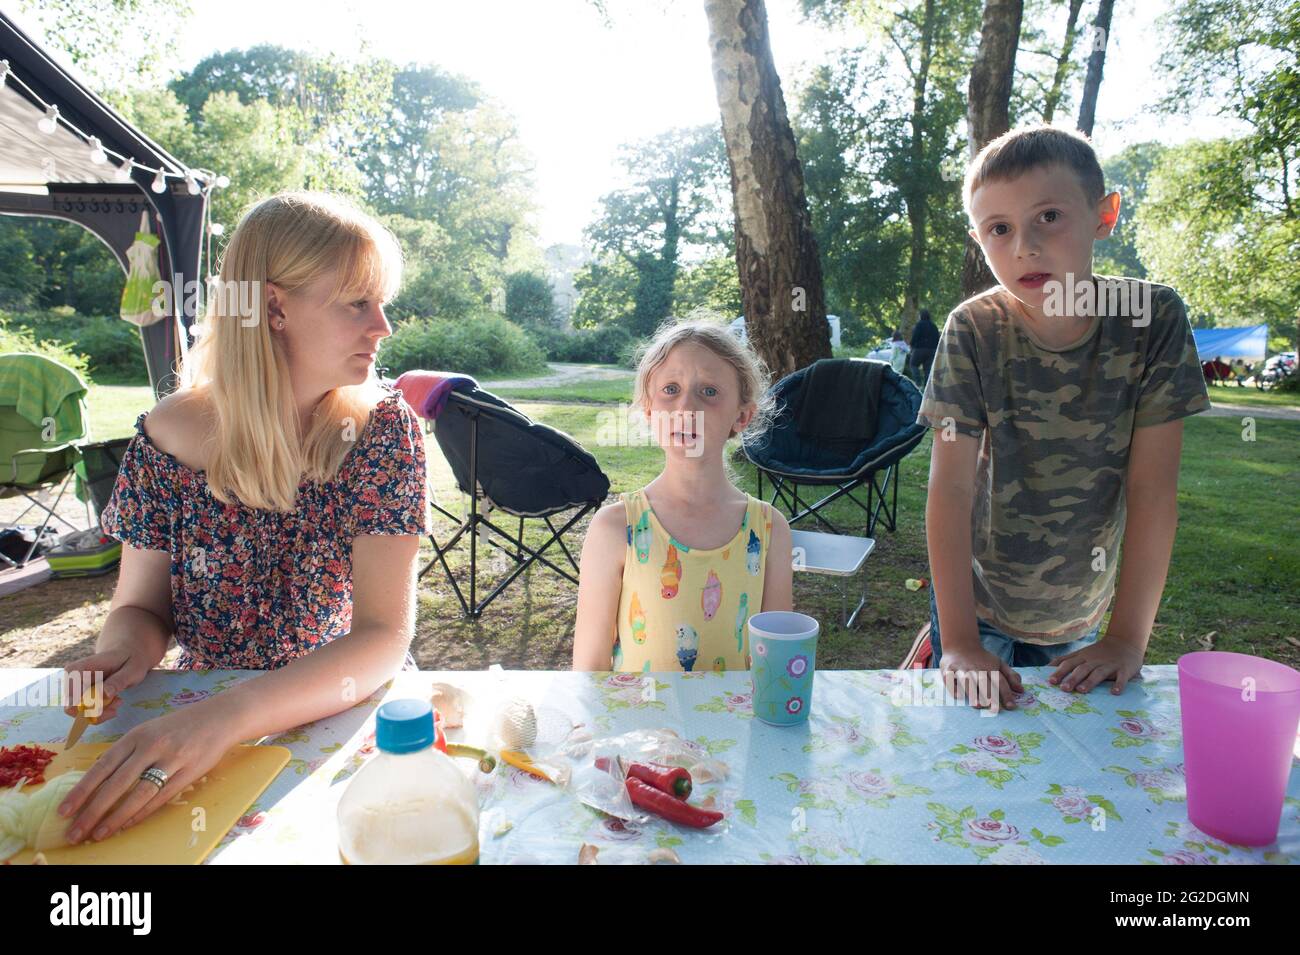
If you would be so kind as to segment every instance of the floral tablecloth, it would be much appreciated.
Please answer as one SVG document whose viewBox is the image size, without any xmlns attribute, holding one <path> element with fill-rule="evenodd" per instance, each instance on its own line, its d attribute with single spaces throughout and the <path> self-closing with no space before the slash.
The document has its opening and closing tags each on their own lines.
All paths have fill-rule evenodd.
<svg viewBox="0 0 1300 955">
<path fill-rule="evenodd" d="M 522 696 L 547 720 L 582 726 L 600 739 L 638 729 L 670 729 L 702 758 L 724 764 L 726 778 L 698 785 L 692 802 L 710 800 L 728 818 L 712 830 L 692 833 L 659 820 L 639 828 L 586 808 L 574 795 L 503 765 L 489 776 L 463 761 L 480 790 L 482 863 L 575 862 L 584 842 L 602 848 L 601 861 L 640 861 L 655 847 L 670 847 L 684 863 L 946 863 L 1243 864 L 1300 862 L 1300 772 L 1291 775 L 1278 841 L 1262 849 L 1225 845 L 1187 822 L 1176 667 L 1151 666 L 1118 698 L 1103 688 L 1087 695 L 1067 694 L 1047 684 L 1050 668 L 1025 668 L 1019 709 L 990 716 L 965 706 L 939 705 L 930 685 L 934 671 L 821 671 L 816 678 L 809 724 L 777 729 L 752 718 L 747 673 L 591 674 L 564 672 L 403 672 L 378 693 L 339 714 L 265 741 L 289 747 L 294 757 L 206 861 L 210 863 L 336 863 L 336 805 L 348 778 L 373 751 L 374 711 L 383 699 L 426 695 L 436 680 L 465 688 L 477 702 L 461 734 L 467 743 L 481 742 L 488 701 Z M 87 729 L 85 741 L 112 741 L 131 726 L 256 676 L 252 671 L 157 671 L 130 692 L 116 720 Z M 63 740 L 70 721 L 57 706 L 31 706 L 35 686 L 52 684 L 58 670 L 0 669 L 0 745 Z"/>
</svg>

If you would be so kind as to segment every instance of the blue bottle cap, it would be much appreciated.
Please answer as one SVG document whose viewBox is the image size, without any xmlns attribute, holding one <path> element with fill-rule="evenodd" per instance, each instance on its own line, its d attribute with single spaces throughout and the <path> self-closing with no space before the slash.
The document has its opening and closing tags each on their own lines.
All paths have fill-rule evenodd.
<svg viewBox="0 0 1300 955">
<path fill-rule="evenodd" d="M 382 751 L 398 754 L 410 753 L 426 748 L 434 743 L 435 737 L 433 710 L 430 700 L 402 699 L 386 702 L 378 708 L 376 718 L 376 745 Z"/>
</svg>

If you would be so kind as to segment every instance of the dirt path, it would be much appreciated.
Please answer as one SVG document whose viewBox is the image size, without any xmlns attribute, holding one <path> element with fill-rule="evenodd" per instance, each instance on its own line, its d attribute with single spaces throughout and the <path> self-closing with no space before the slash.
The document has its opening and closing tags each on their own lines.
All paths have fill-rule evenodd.
<svg viewBox="0 0 1300 955">
<path fill-rule="evenodd" d="M 506 387 L 513 388 L 533 388 L 552 387 L 568 385 L 583 381 L 600 380 L 618 380 L 631 379 L 635 374 L 630 370 L 592 364 L 556 363 L 547 363 L 554 373 L 550 375 L 523 379 L 484 380 L 480 383 L 490 390 Z"/>
<path fill-rule="evenodd" d="M 1213 406 L 1206 414 L 1212 417 L 1240 417 L 1249 416 L 1257 418 L 1267 418 L 1300 421 L 1300 407 L 1249 405 L 1243 405 L 1217 401 L 1212 401 Z"/>
</svg>

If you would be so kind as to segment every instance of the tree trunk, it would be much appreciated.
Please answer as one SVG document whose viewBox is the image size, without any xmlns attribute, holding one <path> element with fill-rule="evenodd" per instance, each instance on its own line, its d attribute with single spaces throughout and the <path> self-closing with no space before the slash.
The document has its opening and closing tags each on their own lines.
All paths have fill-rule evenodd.
<svg viewBox="0 0 1300 955">
<path fill-rule="evenodd" d="M 911 243 L 907 284 L 904 302 L 904 311 L 899 327 L 907 338 L 915 323 L 919 309 L 925 270 L 927 211 L 927 194 L 915 175 L 911 180 L 913 185 L 906 197 L 907 214 L 911 231 Z M 910 160 L 914 169 L 919 170 L 925 161 L 925 145 L 922 134 L 926 104 L 926 97 L 934 28 L 934 0 L 926 0 L 922 28 L 920 59 L 914 75 L 913 105 L 911 120 Z"/>
<path fill-rule="evenodd" d="M 1083 0 L 1070 0 L 1069 12 L 1062 52 L 1058 58 L 1052 86 L 1046 98 L 1042 122 L 1051 124 L 1056 107 L 1059 102 L 1075 39 L 1077 19 L 1081 9 Z"/>
<path fill-rule="evenodd" d="M 989 142 L 1009 129 L 1009 103 L 1022 17 L 1022 0 L 986 0 L 983 16 L 980 43 L 972 68 L 969 87 L 967 120 L 970 154 L 972 158 Z M 978 245 L 968 235 L 962 269 L 962 294 L 965 299 L 997 284 Z"/>
<path fill-rule="evenodd" d="M 1092 52 L 1089 58 L 1078 122 L 1078 129 L 1090 138 L 1093 129 L 1096 105 L 1099 89 L 1102 78 L 1106 47 L 1109 38 L 1114 0 L 1100 0 L 1098 11 L 1089 38 Z"/>
<path fill-rule="evenodd" d="M 703 0 L 709 27 L 712 64 L 730 170 L 735 219 L 736 256 L 748 338 L 771 370 L 774 381 L 831 353 L 821 268 L 806 201 L 803 175 L 769 43 L 766 12 L 763 0 Z"/>
</svg>

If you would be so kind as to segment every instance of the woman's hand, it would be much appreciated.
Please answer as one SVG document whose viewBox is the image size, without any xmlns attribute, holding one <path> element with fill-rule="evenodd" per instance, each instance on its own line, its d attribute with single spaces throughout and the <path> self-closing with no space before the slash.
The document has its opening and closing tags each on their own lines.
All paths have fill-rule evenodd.
<svg viewBox="0 0 1300 955">
<path fill-rule="evenodd" d="M 58 808 L 60 815 L 72 819 L 67 831 L 68 842 L 75 844 L 88 837 L 98 842 L 141 820 L 177 796 L 185 787 L 207 773 L 240 740 L 231 738 L 230 721 L 219 718 L 220 714 L 200 703 L 161 716 L 131 729 L 98 759 L 83 779 L 76 784 Z M 170 777 L 162 788 L 140 778 L 142 773 L 153 766 L 162 770 Z"/>
<path fill-rule="evenodd" d="M 80 679 L 79 687 L 73 687 L 70 682 L 65 683 L 65 699 L 80 698 L 85 691 L 96 685 L 97 675 L 103 674 L 103 711 L 99 714 L 88 714 L 96 717 L 92 722 L 101 723 L 115 716 L 120 705 L 122 693 L 141 682 L 161 659 L 136 645 L 126 645 L 103 650 L 65 665 L 65 675 L 78 674 Z M 65 707 L 65 713 L 74 717 L 80 715 L 75 704 Z"/>
</svg>

